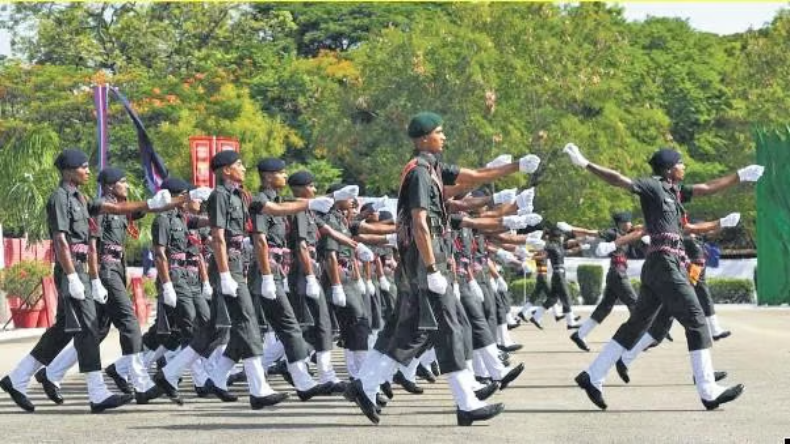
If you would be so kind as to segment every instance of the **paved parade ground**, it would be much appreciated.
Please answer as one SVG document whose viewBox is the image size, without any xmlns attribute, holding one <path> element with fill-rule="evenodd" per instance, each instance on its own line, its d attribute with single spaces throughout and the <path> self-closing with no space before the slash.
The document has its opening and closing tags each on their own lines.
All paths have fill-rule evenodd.
<svg viewBox="0 0 790 444">
<path fill-rule="evenodd" d="M 492 421 L 468 427 L 457 427 L 450 393 L 444 380 L 432 385 L 421 381 L 426 394 L 416 396 L 396 389 L 394 401 L 384 410 L 380 426 L 374 426 L 341 396 L 320 398 L 303 404 L 279 376 L 269 379 L 275 390 L 290 390 L 292 399 L 273 408 L 256 411 L 249 410 L 245 386 L 235 386 L 233 391 L 242 396 L 239 403 L 224 404 L 217 400 L 195 398 L 186 378 L 182 387 L 187 402 L 180 408 L 163 399 L 144 406 L 130 405 L 118 411 L 97 415 L 88 414 L 84 380 L 76 373 L 69 374 L 63 388 L 66 403 L 58 407 L 47 400 L 35 381 L 28 392 L 38 409 L 33 414 L 22 413 L 5 393 L 0 393 L 0 427 L 3 443 L 52 442 L 99 442 L 104 443 L 189 442 L 237 443 L 241 442 L 296 443 L 441 443 L 448 442 L 592 443 L 647 443 L 651 442 L 720 443 L 780 443 L 790 435 L 790 343 L 790 309 L 722 308 L 718 312 L 723 326 L 733 331 L 732 336 L 715 344 L 713 354 L 715 368 L 729 372 L 729 383 L 745 383 L 746 391 L 740 399 L 713 412 L 705 411 L 691 382 L 690 363 L 682 331 L 676 323 L 672 331 L 675 340 L 643 355 L 631 368 L 632 383 L 626 386 L 612 370 L 604 393 L 610 408 L 605 413 L 596 409 L 572 380 L 587 365 L 625 316 L 624 310 L 617 310 L 588 338 L 594 353 L 582 353 L 570 342 L 564 323 L 554 323 L 547 315 L 543 332 L 530 325 L 512 331 L 515 340 L 526 346 L 514 355 L 514 362 L 523 361 L 527 369 L 511 387 L 491 399 L 507 404 L 505 413 Z M 36 339 L 16 339 L 0 342 L 0 372 L 5 375 L 33 345 Z M 105 365 L 120 354 L 116 334 L 106 340 L 102 350 Z M 336 352 L 334 358 L 339 368 L 341 354 Z M 590 310 L 579 310 L 586 317 Z"/>
</svg>

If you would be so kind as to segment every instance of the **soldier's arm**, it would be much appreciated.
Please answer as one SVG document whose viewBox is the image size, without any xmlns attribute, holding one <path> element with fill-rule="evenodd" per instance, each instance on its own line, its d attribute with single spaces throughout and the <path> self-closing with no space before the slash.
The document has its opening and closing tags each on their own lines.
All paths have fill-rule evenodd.
<svg viewBox="0 0 790 444">
<path fill-rule="evenodd" d="M 514 162 L 512 163 L 496 167 L 488 167 L 477 169 L 471 169 L 461 168 L 456 183 L 460 185 L 463 184 L 473 184 L 475 185 L 494 181 L 500 178 L 519 171 L 519 162 Z"/>
<path fill-rule="evenodd" d="M 614 240 L 615 245 L 618 247 L 632 243 L 638 241 L 646 234 L 642 226 L 637 227 L 639 228 L 634 229 L 626 235 L 621 236 Z"/>
<path fill-rule="evenodd" d="M 486 196 L 474 197 L 468 196 L 461 199 L 453 199 L 447 200 L 447 204 L 448 210 L 452 213 L 472 211 L 483 207 L 492 203 L 492 196 Z M 445 186 L 445 194 L 447 195 L 447 190 L 452 187 Z"/>
<path fill-rule="evenodd" d="M 430 232 L 427 220 L 427 210 L 420 208 L 416 208 L 411 211 L 413 226 L 413 239 L 422 259 L 423 263 L 427 266 L 435 265 L 436 260 L 433 252 L 430 237 Z"/>
<path fill-rule="evenodd" d="M 314 273 L 308 247 L 306 241 L 300 240 L 298 243 L 298 248 L 296 254 L 299 261 L 306 276 L 313 275 Z"/>
<path fill-rule="evenodd" d="M 493 218 L 489 217 L 483 218 L 476 218 L 464 217 L 461 222 L 461 226 L 464 227 L 481 230 L 498 230 L 502 228 L 502 218 Z"/>
<path fill-rule="evenodd" d="M 169 262 L 166 253 L 166 247 L 161 245 L 154 245 L 154 249 L 155 265 L 158 275 L 159 279 L 162 284 L 167 283 L 172 281 L 169 274 Z"/>
<path fill-rule="evenodd" d="M 351 238 L 340 232 L 331 228 L 328 224 L 326 224 L 319 228 L 320 234 L 331 237 L 339 243 L 350 247 L 356 249 L 357 245 L 357 242 Z"/>
<path fill-rule="evenodd" d="M 738 184 L 740 180 L 737 173 L 733 173 L 701 184 L 694 184 L 692 188 L 694 196 L 702 196 L 714 194 Z"/>
<path fill-rule="evenodd" d="M 376 275 L 379 279 L 380 278 L 384 276 L 384 269 L 382 261 L 380 256 L 376 256 L 375 261 L 375 267 Z"/>
<path fill-rule="evenodd" d="M 589 171 L 594 175 L 600 178 L 612 186 L 623 188 L 630 191 L 633 183 L 631 179 L 614 170 L 590 162 L 585 169 Z"/>
<path fill-rule="evenodd" d="M 201 282 L 206 282 L 209 280 L 207 268 L 205 261 L 202 255 L 198 255 L 198 267 L 199 277 Z"/>
<path fill-rule="evenodd" d="M 89 241 L 88 268 L 88 272 L 91 279 L 95 279 L 99 278 L 98 254 L 97 241 L 96 237 L 91 237 Z"/>
<path fill-rule="evenodd" d="M 359 233 L 365 234 L 380 235 L 385 235 L 395 233 L 396 229 L 395 225 L 390 224 L 376 223 L 366 222 L 362 221 L 359 225 Z"/>
<path fill-rule="evenodd" d="M 327 271 L 328 275 L 331 285 L 340 285 L 341 283 L 339 268 L 339 264 L 337 258 L 337 253 L 334 251 L 329 251 L 327 255 Z"/>
<path fill-rule="evenodd" d="M 228 258 L 226 247 L 225 232 L 224 228 L 220 228 L 213 225 L 211 229 L 212 245 L 212 250 L 219 273 L 224 273 L 229 271 Z"/>
<path fill-rule="evenodd" d="M 152 210 L 148 207 L 147 201 L 137 201 L 109 202 L 103 199 L 98 210 L 102 213 L 108 214 L 125 215 L 140 212 L 162 212 L 170 210 L 186 202 L 188 198 L 187 194 L 172 197 L 170 203 L 164 207 Z"/>
<path fill-rule="evenodd" d="M 54 237 L 55 252 L 58 262 L 66 275 L 72 274 L 75 272 L 75 268 L 72 259 L 70 248 L 64 232 L 58 232 Z"/>
<path fill-rule="evenodd" d="M 306 199 L 295 199 L 297 200 L 276 203 L 268 200 L 264 205 L 260 206 L 260 212 L 274 216 L 287 216 L 296 214 L 308 210 L 309 201 Z"/>
<path fill-rule="evenodd" d="M 686 224 L 683 228 L 684 233 L 691 234 L 704 234 L 716 231 L 721 229 L 721 224 L 719 219 L 715 221 L 707 221 L 703 222 L 693 223 Z"/>
<path fill-rule="evenodd" d="M 254 249 L 260 273 L 263 275 L 271 275 L 272 273 L 269 258 L 269 252 L 268 243 L 264 234 L 262 233 L 255 233 L 251 236 L 254 243 Z"/>
</svg>

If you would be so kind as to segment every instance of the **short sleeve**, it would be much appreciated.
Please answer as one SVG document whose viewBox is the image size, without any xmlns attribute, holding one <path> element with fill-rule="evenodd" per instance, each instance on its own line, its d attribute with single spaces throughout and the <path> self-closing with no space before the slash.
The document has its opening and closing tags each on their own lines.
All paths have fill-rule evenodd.
<svg viewBox="0 0 790 444">
<path fill-rule="evenodd" d="M 164 213 L 156 216 L 152 224 L 151 231 L 153 245 L 166 247 L 169 244 L 170 230 L 169 218 Z"/>
<path fill-rule="evenodd" d="M 430 191 L 432 185 L 430 175 L 426 168 L 422 167 L 417 167 L 410 172 L 407 181 L 408 210 L 423 209 L 428 210 L 430 206 Z"/>
<path fill-rule="evenodd" d="M 229 194 L 215 191 L 210 196 L 207 202 L 207 210 L 211 226 L 217 228 L 226 229 L 228 224 L 227 215 L 229 204 Z"/>
<path fill-rule="evenodd" d="M 252 200 L 250 204 L 250 214 L 252 221 L 252 227 L 254 232 L 259 233 L 268 233 L 270 217 L 262 211 L 269 199 L 264 193 L 258 193 Z"/>
<path fill-rule="evenodd" d="M 305 212 L 300 212 L 295 215 L 292 219 L 292 223 L 291 225 L 294 231 L 294 235 L 297 241 L 307 240 L 309 235 L 309 226 L 308 217 Z"/>
<path fill-rule="evenodd" d="M 599 237 L 605 241 L 608 242 L 612 242 L 616 240 L 617 238 L 617 234 L 615 230 L 613 229 L 607 229 L 599 232 Z"/>
<path fill-rule="evenodd" d="M 683 184 L 680 188 L 680 195 L 681 203 L 687 203 L 691 201 L 693 196 L 693 185 L 687 185 Z"/>
<path fill-rule="evenodd" d="M 68 213 L 69 207 L 68 202 L 69 196 L 59 190 L 50 197 L 47 206 L 48 221 L 49 231 L 53 234 L 60 232 L 68 232 L 70 229 L 70 218 Z"/>
<path fill-rule="evenodd" d="M 653 178 L 638 178 L 632 180 L 631 192 L 640 196 L 641 197 L 654 197 L 660 195 L 660 191 L 661 183 L 657 180 Z"/>
<path fill-rule="evenodd" d="M 455 231 L 463 229 L 462 228 L 463 215 L 459 214 L 452 214 L 449 219 L 451 229 Z"/>
<path fill-rule="evenodd" d="M 87 209 L 90 216 L 93 217 L 98 216 L 101 212 L 101 208 L 104 202 L 104 198 L 95 198 L 87 202 Z"/>
<path fill-rule="evenodd" d="M 451 186 L 456 184 L 458 177 L 460 173 L 460 168 L 456 165 L 441 164 L 441 175 L 443 184 L 446 185 Z"/>
</svg>

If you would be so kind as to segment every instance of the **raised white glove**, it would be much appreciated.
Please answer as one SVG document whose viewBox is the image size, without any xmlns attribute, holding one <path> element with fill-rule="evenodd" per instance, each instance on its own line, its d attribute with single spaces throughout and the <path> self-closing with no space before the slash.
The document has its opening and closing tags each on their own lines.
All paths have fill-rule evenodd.
<svg viewBox="0 0 790 444">
<path fill-rule="evenodd" d="M 641 237 L 641 241 L 645 244 L 650 245 L 651 241 L 651 239 L 649 235 L 646 235 Z"/>
<path fill-rule="evenodd" d="M 224 272 L 220 274 L 220 278 L 221 290 L 222 294 L 232 297 L 237 297 L 238 284 L 232 276 L 230 272 Z"/>
<path fill-rule="evenodd" d="M 392 233 L 385 236 L 386 238 L 386 245 L 397 246 L 397 235 L 396 233 Z"/>
<path fill-rule="evenodd" d="M 375 295 L 375 287 L 372 280 L 366 280 L 365 283 L 368 296 L 372 296 Z"/>
<path fill-rule="evenodd" d="M 533 206 L 533 202 L 535 194 L 534 187 L 521 191 L 516 198 L 516 203 L 519 209 L 523 209 L 528 208 L 531 210 Z"/>
<path fill-rule="evenodd" d="M 499 292 L 507 292 L 509 288 L 507 283 L 501 275 L 500 275 L 497 280 L 497 287 Z"/>
<path fill-rule="evenodd" d="M 739 169 L 737 173 L 741 182 L 754 182 L 760 179 L 764 172 L 764 167 L 759 165 L 751 165 L 746 167 Z"/>
<path fill-rule="evenodd" d="M 190 200 L 197 201 L 204 201 L 208 199 L 213 190 L 212 188 L 206 187 L 200 187 L 189 191 L 189 196 Z"/>
<path fill-rule="evenodd" d="M 354 199 L 358 197 L 359 193 L 359 187 L 356 185 L 348 185 L 334 192 L 332 196 L 335 200 L 343 200 Z"/>
<path fill-rule="evenodd" d="M 732 213 L 720 219 L 720 224 L 722 228 L 728 228 L 737 226 L 739 222 L 740 218 L 740 213 Z"/>
<path fill-rule="evenodd" d="M 169 191 L 165 189 L 161 189 L 152 198 L 147 200 L 147 205 L 150 210 L 154 210 L 162 208 L 168 205 L 171 201 L 171 195 Z"/>
<path fill-rule="evenodd" d="M 84 285 L 80 279 L 79 275 L 75 272 L 67 275 L 68 287 L 69 293 L 72 298 L 79 300 L 85 300 L 85 289 Z"/>
<path fill-rule="evenodd" d="M 573 228 L 572 226 L 565 222 L 558 222 L 556 226 L 560 230 L 566 233 L 572 232 Z"/>
<path fill-rule="evenodd" d="M 541 215 L 534 213 L 526 214 L 514 216 L 504 216 L 502 219 L 502 225 L 510 229 L 520 229 L 539 224 L 543 220 Z"/>
<path fill-rule="evenodd" d="M 373 208 L 374 211 L 378 211 L 386 207 L 386 205 L 388 198 L 387 196 L 382 196 L 384 197 L 379 198 L 374 201 Z"/>
<path fill-rule="evenodd" d="M 437 272 L 429 273 L 427 276 L 428 289 L 432 292 L 440 295 L 444 295 L 447 289 L 448 283 L 447 279 L 444 277 L 440 271 L 435 271 Z"/>
<path fill-rule="evenodd" d="M 537 155 L 530 154 L 523 157 L 519 160 L 519 170 L 524 173 L 530 174 L 535 172 L 538 168 L 540 164 L 540 159 Z"/>
<path fill-rule="evenodd" d="M 261 284 L 261 296 L 267 299 L 274 300 L 277 298 L 276 292 L 276 285 L 273 278 L 273 275 L 262 275 Z"/>
<path fill-rule="evenodd" d="M 496 292 L 498 291 L 498 287 L 496 279 L 493 276 L 489 278 L 489 287 L 491 291 Z"/>
<path fill-rule="evenodd" d="M 546 244 L 544 240 L 540 239 L 530 239 L 528 238 L 525 243 L 525 244 L 530 246 L 534 249 L 539 250 L 544 249 Z"/>
<path fill-rule="evenodd" d="M 288 278 L 288 276 L 285 276 L 283 279 L 284 292 L 287 294 L 290 293 L 290 286 Z"/>
<path fill-rule="evenodd" d="M 538 230 L 527 234 L 526 239 L 531 240 L 542 239 L 543 235 L 543 231 L 542 230 Z"/>
<path fill-rule="evenodd" d="M 390 290 L 390 285 L 386 277 L 382 276 L 378 278 L 379 284 L 379 286 L 382 291 L 389 292 Z"/>
<path fill-rule="evenodd" d="M 512 163 L 512 155 L 508 154 L 504 154 L 497 157 L 492 161 L 486 164 L 486 168 L 494 168 Z"/>
<path fill-rule="evenodd" d="M 162 291 L 163 303 L 168 306 L 172 307 L 176 307 L 177 303 L 177 296 L 172 282 L 167 282 L 162 285 Z"/>
<path fill-rule="evenodd" d="M 306 296 L 314 299 L 318 299 L 320 295 L 321 288 L 319 284 L 315 275 L 307 275 L 305 278 L 306 282 L 305 293 Z"/>
<path fill-rule="evenodd" d="M 453 292 L 457 300 L 460 301 L 461 296 L 460 291 L 459 285 L 457 281 L 453 283 Z"/>
<path fill-rule="evenodd" d="M 108 292 L 102 283 L 100 279 L 92 279 L 91 283 L 92 291 L 92 295 L 93 300 L 101 304 L 106 304 L 108 297 Z"/>
<path fill-rule="evenodd" d="M 569 155 L 570 159 L 573 164 L 582 168 L 586 168 L 589 162 L 583 155 L 577 145 L 568 142 L 562 151 Z"/>
<path fill-rule="evenodd" d="M 506 203 L 512 203 L 516 201 L 517 191 L 516 187 L 511 189 L 506 189 L 493 194 L 493 201 L 495 205 Z"/>
<path fill-rule="evenodd" d="M 209 282 L 210 281 L 204 281 L 202 284 L 202 290 L 201 294 L 204 298 L 209 299 L 211 299 L 213 294 L 213 289 Z"/>
<path fill-rule="evenodd" d="M 331 295 L 333 304 L 339 307 L 346 307 L 346 295 L 342 286 L 343 285 L 334 285 L 331 287 L 332 293 Z"/>
<path fill-rule="evenodd" d="M 591 245 L 586 243 L 582 244 L 581 243 L 580 247 L 582 251 L 586 251 L 590 249 L 591 247 Z"/>
<path fill-rule="evenodd" d="M 485 298 L 483 291 L 479 284 L 476 280 L 472 279 L 468 284 L 470 289 L 471 294 L 476 297 L 482 302 Z"/>
<path fill-rule="evenodd" d="M 360 279 L 355 281 L 355 285 L 357 290 L 360 294 L 361 295 L 365 295 L 367 291 L 367 287 L 362 279 Z"/>
<path fill-rule="evenodd" d="M 529 205 L 524 207 L 517 210 L 517 215 L 521 216 L 531 214 L 533 214 L 534 209 L 532 205 Z"/>
<path fill-rule="evenodd" d="M 602 242 L 597 245 L 595 252 L 596 256 L 605 257 L 616 250 L 617 248 L 614 242 Z"/>
<path fill-rule="evenodd" d="M 358 243 L 356 249 L 356 254 L 358 258 L 364 262 L 372 262 L 375 258 L 373 252 L 365 245 L 361 243 Z"/>
<path fill-rule="evenodd" d="M 514 255 L 508 251 L 500 248 L 496 252 L 496 258 L 505 263 L 512 261 L 515 261 L 516 259 Z"/>
<path fill-rule="evenodd" d="M 313 211 L 321 213 L 328 213 L 334 204 L 334 200 L 329 197 L 323 196 L 308 200 L 308 208 Z"/>
</svg>

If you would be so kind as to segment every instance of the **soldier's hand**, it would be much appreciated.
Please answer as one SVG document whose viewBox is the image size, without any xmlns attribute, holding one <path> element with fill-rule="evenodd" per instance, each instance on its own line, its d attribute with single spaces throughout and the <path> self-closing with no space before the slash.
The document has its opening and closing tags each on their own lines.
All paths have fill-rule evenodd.
<svg viewBox="0 0 790 444">
<path fill-rule="evenodd" d="M 189 191 L 189 196 L 190 200 L 197 201 L 204 201 L 208 199 L 213 190 L 207 187 L 200 187 Z"/>
<path fill-rule="evenodd" d="M 535 172 L 538 168 L 540 164 L 540 159 L 538 156 L 531 154 L 523 157 L 519 160 L 519 170 L 524 173 L 531 174 Z"/>
<path fill-rule="evenodd" d="M 346 307 L 346 296 L 342 285 L 333 285 L 331 289 L 333 294 L 331 295 L 333 304 L 339 307 Z"/>
<path fill-rule="evenodd" d="M 305 296 L 315 299 L 319 299 L 321 288 L 319 284 L 315 275 L 308 275 L 305 277 L 306 281 Z"/>
<path fill-rule="evenodd" d="M 286 276 L 283 277 L 283 282 L 284 292 L 287 294 L 291 293 L 290 292 L 290 285 L 287 274 Z"/>
<path fill-rule="evenodd" d="M 485 298 L 483 291 L 478 282 L 474 279 L 471 279 L 468 284 L 470 289 L 471 294 L 476 297 L 482 302 Z"/>
<path fill-rule="evenodd" d="M 150 210 L 156 210 L 164 207 L 171 203 L 171 195 L 168 190 L 162 189 L 157 192 L 152 198 L 147 200 L 147 205 Z"/>
<path fill-rule="evenodd" d="M 737 213 L 732 213 L 719 220 L 721 228 L 728 228 L 737 226 L 739 222 L 741 214 L 736 212 Z"/>
<path fill-rule="evenodd" d="M 493 194 L 493 202 L 495 205 L 507 203 L 508 204 L 515 202 L 517 194 L 517 188 L 510 189 L 506 189 Z"/>
<path fill-rule="evenodd" d="M 456 281 L 457 282 L 453 282 L 453 292 L 457 300 L 460 301 L 461 298 L 460 289 L 458 282 Z"/>
<path fill-rule="evenodd" d="M 313 211 L 321 213 L 328 213 L 334 204 L 334 200 L 332 198 L 324 196 L 315 198 L 308 201 L 308 208 Z"/>
<path fill-rule="evenodd" d="M 647 245 L 650 245 L 651 241 L 651 239 L 649 235 L 644 235 L 646 236 L 642 236 L 641 239 L 642 242 Z"/>
<path fill-rule="evenodd" d="M 760 179 L 764 172 L 764 167 L 759 165 L 752 165 L 739 169 L 737 173 L 739 177 L 740 182 L 755 182 Z"/>
<path fill-rule="evenodd" d="M 162 291 L 163 303 L 168 306 L 172 307 L 176 307 L 177 303 L 177 295 L 174 289 L 173 282 L 167 282 L 162 285 Z"/>
<path fill-rule="evenodd" d="M 221 290 L 222 294 L 232 297 L 237 297 L 238 284 L 233 277 L 230 272 L 224 272 L 220 274 L 220 278 Z"/>
<path fill-rule="evenodd" d="M 563 150 L 564 153 L 568 154 L 572 163 L 577 166 L 585 169 L 589 162 L 583 155 L 580 150 L 576 145 L 572 143 L 567 143 Z"/>
<path fill-rule="evenodd" d="M 277 296 L 276 293 L 276 286 L 272 275 L 262 275 L 261 286 L 261 295 L 265 298 L 271 300 L 275 300 Z"/>
<path fill-rule="evenodd" d="M 496 258 L 505 263 L 512 262 L 510 261 L 515 261 L 516 259 L 514 255 L 508 251 L 501 248 L 499 248 L 496 252 Z"/>
<path fill-rule="evenodd" d="M 597 245 L 595 252 L 596 255 L 602 257 L 608 256 L 610 253 L 614 252 L 617 248 L 614 242 L 602 242 Z"/>
<path fill-rule="evenodd" d="M 499 292 L 503 292 L 503 293 L 507 292 L 509 288 L 507 283 L 501 275 L 497 278 L 497 288 Z"/>
<path fill-rule="evenodd" d="M 355 284 L 357 291 L 359 291 L 360 295 L 365 295 L 367 291 L 367 288 L 363 280 L 361 278 L 357 280 L 356 279 Z"/>
<path fill-rule="evenodd" d="M 573 227 L 569 224 L 565 222 L 558 222 L 556 225 L 558 229 L 566 233 L 572 232 L 573 231 Z"/>
<path fill-rule="evenodd" d="M 334 192 L 332 196 L 334 200 L 343 200 L 354 199 L 358 197 L 359 193 L 359 187 L 356 185 L 348 185 Z"/>
<path fill-rule="evenodd" d="M 372 280 L 368 280 L 365 282 L 367 294 L 369 296 L 374 296 L 375 294 L 375 287 Z"/>
<path fill-rule="evenodd" d="M 382 276 L 378 278 L 379 284 L 379 286 L 382 291 L 389 292 L 390 290 L 390 285 L 388 279 L 384 276 Z"/>
<path fill-rule="evenodd" d="M 535 193 L 534 187 L 521 191 L 516 198 L 516 203 L 519 209 L 524 209 L 528 208 L 531 210 L 528 212 L 532 212 L 533 204 Z"/>
<path fill-rule="evenodd" d="M 374 254 L 368 247 L 361 243 L 357 243 L 356 253 L 357 257 L 364 262 L 372 262 L 375 258 Z"/>
<path fill-rule="evenodd" d="M 388 198 L 386 195 L 379 198 L 374 201 L 373 208 L 374 211 L 378 211 L 386 207 L 386 203 L 387 203 Z"/>
<path fill-rule="evenodd" d="M 385 236 L 386 240 L 386 244 L 384 245 L 397 246 L 397 235 L 396 233 L 392 233 Z"/>
<path fill-rule="evenodd" d="M 446 278 L 442 274 L 439 270 L 435 272 L 427 274 L 428 289 L 432 292 L 440 295 L 444 295 L 447 290 L 448 282 Z"/>
<path fill-rule="evenodd" d="M 101 304 L 106 304 L 108 297 L 108 292 L 99 278 L 91 280 L 92 293 L 91 296 L 97 302 Z"/>
<path fill-rule="evenodd" d="M 204 281 L 202 284 L 202 290 L 201 295 L 205 298 L 210 300 L 212 297 L 213 293 L 213 289 L 209 282 L 210 281 Z"/>
<path fill-rule="evenodd" d="M 486 168 L 494 168 L 498 167 L 512 163 L 512 155 L 508 154 L 504 154 L 497 157 L 492 161 L 486 164 Z"/>
<path fill-rule="evenodd" d="M 85 288 L 78 274 L 76 272 L 68 275 L 67 276 L 69 295 L 73 298 L 77 300 L 85 300 Z"/>
</svg>

